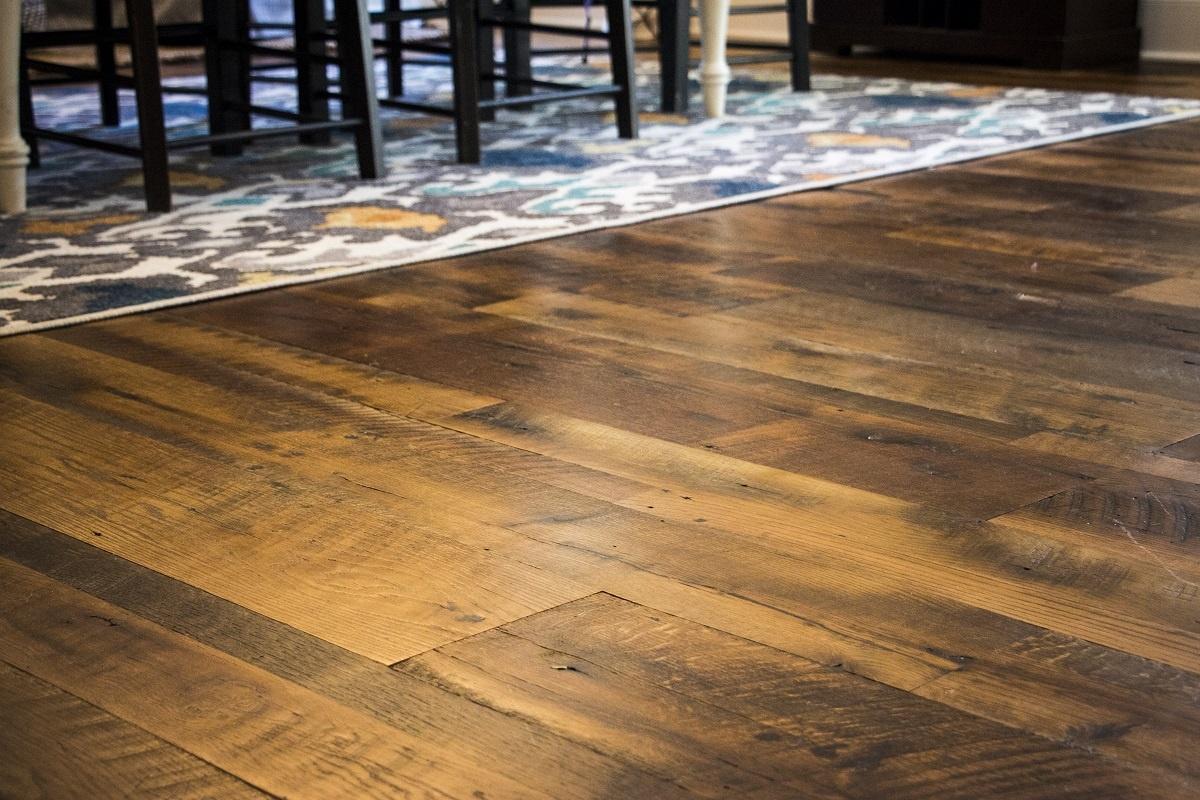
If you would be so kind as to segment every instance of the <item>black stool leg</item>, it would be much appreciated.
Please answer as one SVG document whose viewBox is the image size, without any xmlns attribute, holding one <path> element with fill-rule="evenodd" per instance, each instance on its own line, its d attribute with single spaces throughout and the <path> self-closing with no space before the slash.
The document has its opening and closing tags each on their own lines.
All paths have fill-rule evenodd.
<svg viewBox="0 0 1200 800">
<path fill-rule="evenodd" d="M 690 25 L 691 7 L 690 0 L 658 0 L 659 40 L 659 55 L 661 82 L 661 108 L 665 113 L 686 113 L 688 106 L 688 81 Z M 803 3 L 807 0 L 790 0 Z"/>
<path fill-rule="evenodd" d="M 96 39 L 94 48 L 96 65 L 99 73 L 99 82 L 98 86 L 102 123 L 107 126 L 117 126 L 120 122 L 120 115 L 114 40 L 113 33 L 113 13 L 111 0 L 93 0 L 93 22 Z"/>
<path fill-rule="evenodd" d="M 496 99 L 496 80 L 488 76 L 495 73 L 496 68 L 495 49 L 495 30 L 492 26 L 479 24 L 476 29 L 477 43 L 477 67 L 479 75 L 479 98 L 480 102 Z M 494 17 L 498 9 L 492 0 L 479 0 L 478 5 L 481 17 L 488 11 Z M 491 108 L 479 108 L 480 121 L 489 122 L 495 120 L 495 110 Z"/>
<path fill-rule="evenodd" d="M 206 82 L 209 128 L 211 134 L 249 130 L 250 119 L 245 107 L 250 103 L 249 80 L 249 56 L 236 44 L 245 43 L 248 27 L 244 3 L 240 0 L 230 3 L 219 0 L 203 0 L 202 9 L 205 33 Z M 211 152 L 215 155 L 233 156 L 242 153 L 243 144 L 238 142 L 211 145 Z"/>
<path fill-rule="evenodd" d="M 404 55 L 402 47 L 403 41 L 403 23 L 398 20 L 385 22 L 384 31 L 384 38 L 390 45 L 387 49 L 385 58 L 387 81 L 387 95 L 392 98 L 401 98 L 404 93 L 404 79 L 403 75 Z M 402 0 L 385 0 L 384 7 L 385 11 L 393 13 L 402 11 Z"/>
<path fill-rule="evenodd" d="M 154 17 L 152 0 L 124 0 L 128 22 L 136 99 L 145 196 L 148 210 L 165 212 L 171 210 L 171 198 L 156 26 Z"/>
<path fill-rule="evenodd" d="M 621 89 L 615 99 L 618 130 L 621 138 L 636 138 L 638 134 L 638 121 L 635 92 L 636 85 L 630 0 L 606 0 L 606 7 L 609 32 L 609 44 L 613 83 Z"/>
<path fill-rule="evenodd" d="M 515 28 L 505 27 L 503 33 L 503 43 L 505 58 L 504 66 L 506 77 L 513 80 L 506 81 L 505 91 L 506 97 L 527 96 L 532 92 L 529 84 L 522 81 L 532 78 L 531 31 Z M 527 23 L 531 21 L 531 0 L 503 0 L 501 5 L 503 18 Z"/>
<path fill-rule="evenodd" d="M 335 0 L 335 22 L 337 37 L 340 91 L 343 118 L 357 118 L 361 122 L 354 130 L 360 176 L 365 179 L 375 179 L 383 176 L 386 170 L 384 161 L 373 65 L 373 50 L 368 12 L 364 0 Z"/>
<path fill-rule="evenodd" d="M 454 90 L 454 113 L 458 162 L 463 163 L 479 163 L 481 156 L 480 137 L 479 72 L 476 60 L 478 51 L 478 0 L 450 0 L 449 26 Z"/>
<path fill-rule="evenodd" d="M 787 0 L 789 44 L 791 55 L 791 82 L 794 91 L 807 91 L 811 89 L 810 50 L 810 39 L 807 0 Z"/>
<path fill-rule="evenodd" d="M 230 4 L 236 13 L 234 20 L 236 28 L 234 35 L 235 41 L 239 45 L 232 60 L 236 70 L 238 107 L 234 108 L 234 119 L 240 130 L 251 130 L 251 115 L 247 107 L 252 103 L 253 78 L 252 71 L 252 56 L 247 49 L 252 40 L 251 23 L 252 19 L 251 0 L 232 0 Z"/>
<path fill-rule="evenodd" d="M 325 12 L 323 0 L 293 0 L 298 112 L 308 121 L 313 119 L 326 120 L 330 119 L 328 92 L 327 63 L 317 56 L 324 55 L 325 49 L 324 40 L 317 38 L 314 34 L 325 27 Z M 330 131 L 319 131 L 299 135 L 301 143 L 316 145 L 325 145 L 331 142 Z"/>
</svg>

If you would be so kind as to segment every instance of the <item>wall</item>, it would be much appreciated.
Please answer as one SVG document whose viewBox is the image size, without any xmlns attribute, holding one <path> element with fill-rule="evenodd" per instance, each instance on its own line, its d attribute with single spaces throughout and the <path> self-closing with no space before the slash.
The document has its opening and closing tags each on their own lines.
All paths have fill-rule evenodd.
<svg viewBox="0 0 1200 800">
<path fill-rule="evenodd" d="M 1200 0 L 1141 0 L 1141 12 L 1143 32 L 1143 57 L 1151 59 L 1200 62 Z M 786 41 L 786 28 L 784 15 L 735 16 L 731 21 L 731 38 L 763 41 Z M 731 0 L 736 5 L 762 5 L 770 0 Z M 570 23 L 578 21 L 579 10 L 570 10 Z M 548 12 L 564 13 L 565 9 L 545 9 L 539 16 Z"/>
<path fill-rule="evenodd" d="M 730 24 L 730 39 L 738 40 L 786 43 L 787 39 L 786 14 L 765 14 L 760 15 L 732 16 Z M 732 0 L 733 5 L 757 6 L 774 4 L 774 0 Z"/>
<path fill-rule="evenodd" d="M 1143 34 L 1143 58 L 1200 62 L 1200 0 L 1142 0 L 1141 7 Z"/>
<path fill-rule="evenodd" d="M 1143 57 L 1147 59 L 1200 62 L 1200 0 L 1141 0 L 1141 22 L 1143 29 Z M 779 40 L 785 36 L 781 17 L 766 16 L 733 18 L 732 35 L 748 39 Z M 732 0 L 736 4 L 761 5 L 765 0 Z"/>
</svg>

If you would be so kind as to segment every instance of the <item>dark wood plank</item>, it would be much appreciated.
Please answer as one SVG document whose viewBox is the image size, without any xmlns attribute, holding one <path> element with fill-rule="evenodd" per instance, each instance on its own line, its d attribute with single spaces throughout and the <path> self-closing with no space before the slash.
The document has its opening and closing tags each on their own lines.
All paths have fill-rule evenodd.
<svg viewBox="0 0 1200 800">
<path fill-rule="evenodd" d="M 1161 452 L 1165 455 L 1175 458 L 1191 461 L 1200 461 L 1200 433 L 1184 440 L 1177 442 L 1162 449 Z"/>
<path fill-rule="evenodd" d="M 977 171 L 971 163 L 960 170 L 917 173 L 853 187 L 851 191 L 871 193 L 891 199 L 910 202 L 965 205 L 970 207 L 1036 213 L 1069 208 L 1071 213 L 1083 211 L 1146 217 L 1169 213 L 1193 202 L 1188 195 L 1138 188 L 1114 191 L 1112 187 L 1071 181 L 1071 175 L 1009 176 L 987 173 L 987 162 L 983 162 Z"/>
<path fill-rule="evenodd" d="M 1200 487 L 1194 484 L 1135 473 L 1115 472 L 1094 481 L 1081 484 L 998 518 L 1004 523 L 1038 531 L 1052 531 L 1062 536 L 1067 531 L 1078 536 L 1084 536 L 1124 553 L 1126 558 L 1143 559 L 1167 568 L 1173 562 L 1186 571 L 1200 555 Z M 1185 581 L 1179 587 L 1179 591 L 1189 591 Z"/>
<path fill-rule="evenodd" d="M 318 483 L 301 475 L 271 467 L 251 439 L 238 460 L 207 457 L 185 447 L 63 411 L 15 394 L 0 392 L 0 406 L 11 421 L 5 431 L 9 445 L 0 455 L 0 482 L 5 508 L 148 567 L 176 577 L 387 664 L 428 647 L 587 593 L 580 585 L 529 566 L 500 546 L 485 552 L 472 543 L 449 539 L 417 514 L 396 512 L 385 505 L 387 494 L 333 475 Z M 285 447 L 277 457 L 299 461 L 303 451 Z"/>
<path fill-rule="evenodd" d="M 849 412 L 843 414 L 766 424 L 713 438 L 706 446 L 734 457 L 903 499 L 969 518 L 987 519 L 1040 499 L 1090 476 L 1071 471 L 1069 462 L 1056 467 L 1048 457 L 1042 465 L 1021 450 L 929 424 L 916 425 Z"/>
<path fill-rule="evenodd" d="M 1138 779 L 1125 769 L 1084 752 L 1018 732 L 885 687 L 605 595 L 595 595 L 441 648 L 398 665 L 399 670 L 431 677 L 451 689 L 508 712 L 528 715 L 588 738 L 597 747 L 656 762 L 678 763 L 676 770 L 701 783 L 731 790 L 743 774 L 711 775 L 687 764 L 693 760 L 756 776 L 776 784 L 775 797 L 807 797 L 821 782 L 855 797 L 977 797 L 983 786 L 991 797 L 1120 797 L 1135 792 Z"/>
<path fill-rule="evenodd" d="M 661 779 L 624 762 L 613 760 L 529 721 L 505 715 L 365 658 L 201 590 L 14 515 L 0 511 L 0 555 L 129 612 L 326 697 L 419 739 L 426 745 L 459 754 L 476 764 L 487 764 L 507 778 L 555 798 L 596 798 L 602 786 L 627 796 L 671 795 Z"/>
<path fill-rule="evenodd" d="M 924 341 L 910 341 L 900 332 L 873 346 L 861 341 L 859 327 L 839 327 L 805 304 L 801 296 L 726 312 L 681 318 L 655 311 L 572 294 L 542 292 L 487 306 L 480 310 L 502 317 L 583 335 L 609 338 L 630 345 L 656 348 L 693 358 L 934 408 L 942 411 L 1040 430 L 1049 429 L 1075 434 L 1098 431 L 1107 437 L 1156 448 L 1191 433 L 1200 422 L 1200 405 L 1193 402 L 1033 372 L 996 369 L 968 362 L 930 361 Z M 1176 358 L 1176 383 L 1181 389 L 1192 377 L 1193 367 Z M 807 327 L 805 314 L 814 319 Z"/>
<path fill-rule="evenodd" d="M 691 387 L 662 385 L 653 374 L 646 374 L 612 359 L 582 351 L 573 343 L 544 335 L 538 327 L 477 313 L 459 326 L 475 325 L 479 329 L 460 332 L 432 322 L 411 328 L 406 321 L 408 304 L 401 308 L 352 303 L 336 304 L 311 292 L 306 295 L 261 295 L 182 312 L 187 318 L 254 333 L 298 347 L 366 363 L 454 387 L 512 398 L 528 398 L 564 411 L 611 422 L 627 421 L 627 407 L 641 408 L 654 420 L 653 430 L 721 432 L 765 420 L 770 415 L 761 409 L 742 409 Z M 347 337 L 335 332 L 347 326 L 363 331 L 363 337 Z"/>
<path fill-rule="evenodd" d="M 1163 155 L 1138 147 L 1136 138 L 1122 138 L 1106 142 L 1102 147 L 1076 145 L 1049 152 L 1037 151 L 1017 157 L 1007 156 L 988 160 L 976 166 L 976 170 L 994 174 L 1038 177 L 1049 169 L 1069 172 L 1073 181 L 1117 188 L 1143 189 L 1152 187 L 1155 191 L 1175 193 L 1185 196 L 1194 196 L 1195 178 L 1200 175 L 1200 162 L 1189 154 L 1181 158 L 1172 150 Z M 1199 123 L 1190 121 L 1171 126 L 1194 135 Z"/>
</svg>

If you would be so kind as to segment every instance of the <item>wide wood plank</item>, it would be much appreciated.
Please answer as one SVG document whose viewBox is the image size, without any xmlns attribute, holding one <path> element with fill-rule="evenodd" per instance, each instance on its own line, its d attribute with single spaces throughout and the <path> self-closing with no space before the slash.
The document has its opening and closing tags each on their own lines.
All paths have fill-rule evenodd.
<svg viewBox="0 0 1200 800">
<path fill-rule="evenodd" d="M 0 575 L 7 590 L 0 599 L 0 638 L 6 662 L 132 723 L 274 795 L 296 797 L 390 797 L 411 793 L 434 797 L 468 796 L 486 788 L 512 796 L 548 796 L 506 781 L 483 765 L 472 765 L 453 752 L 435 751 L 414 737 L 226 655 L 140 619 L 116 607 L 60 585 L 7 560 L 0 560 Z"/>
<path fill-rule="evenodd" d="M 449 602 L 431 600 L 452 593 L 447 583 L 477 555 L 486 562 L 502 552 L 520 553 L 519 561 L 544 571 L 535 574 L 540 585 L 561 574 L 560 586 L 606 585 L 703 610 L 708 623 L 740 626 L 829 662 L 852 660 L 867 672 L 910 686 L 938 674 L 939 659 L 891 645 L 872 645 L 856 636 L 762 607 L 745 608 L 744 600 L 699 588 L 710 584 L 676 585 L 609 560 L 604 550 L 589 559 L 573 547 L 561 548 L 504 528 L 532 521 L 600 517 L 613 506 L 563 488 L 569 486 L 615 500 L 649 491 L 645 484 L 444 430 L 406 423 L 368 410 L 372 433 L 347 440 L 335 433 L 316 442 L 298 439 L 297 394 L 281 431 L 257 427 L 249 444 L 227 434 L 245 424 L 234 411 L 244 403 L 207 386 L 74 351 L 46 341 L 33 352 L 33 365 L 51 350 L 67 375 L 52 384 L 22 384 L 22 389 L 78 411 L 62 418 L 108 442 L 112 424 L 138 425 L 139 436 L 121 435 L 96 470 L 74 476 L 83 494 L 103 485 L 111 495 L 129 487 L 102 482 L 115 465 L 120 475 L 143 470 L 167 492 L 187 492 L 195 474 L 236 476 L 223 462 L 249 471 L 244 491 L 274 493 L 279 486 L 292 487 L 289 496 L 307 491 L 335 526 L 339 510 L 368 506 L 386 534 L 394 550 L 403 529 L 383 524 L 397 518 L 408 528 L 419 520 L 425 564 L 438 549 L 457 553 L 455 570 L 432 577 L 428 587 L 405 592 L 431 592 L 430 606 L 381 597 L 383 607 L 394 603 L 407 610 L 383 620 L 359 616 L 348 624 L 339 611 L 301 598 L 310 590 L 303 586 L 244 585 L 212 562 L 194 562 L 193 547 L 180 543 L 182 558 L 171 558 L 159 538 L 146 539 L 143 529 L 154 531 L 180 512 L 172 503 L 164 510 L 144 505 L 131 493 L 121 522 L 85 504 L 58 508 L 59 515 L 47 515 L 36 493 L 10 504 L 32 518 L 47 522 L 127 557 L 174 574 L 336 642 L 387 661 L 402 657 L 404 650 L 384 649 L 453 635 L 453 628 L 480 629 L 495 624 L 500 609 L 485 598 L 488 585 L 460 584 Z M 187 500 L 222 526 L 263 528 L 268 542 L 281 535 L 238 509 L 267 502 L 264 498 L 209 509 L 207 495 Z M 139 396 L 113 390 L 77 394 L 61 390 L 64 383 L 92 382 L 102 388 L 130 369 L 138 377 Z M 372 582 L 395 582 L 397 567 L 388 559 L 346 566 Z M 517 458 L 494 480 L 482 468 L 507 455 Z M 327 451 L 333 445 L 344 457 L 315 459 L 296 455 L 308 451 Z M 416 440 L 396 451 L 385 446 L 413 434 Z M 532 588 L 519 583 L 500 591 L 527 594 Z M 291 513 L 284 507 L 271 514 L 273 525 Z M 457 488 L 454 475 L 471 484 L 470 492 Z M 347 411 L 316 416 L 325 422 Z M 260 425 L 261 417 L 252 405 L 249 412 Z M 365 594 L 357 602 L 378 604 Z M 193 530 L 199 522 L 184 514 Z M 481 599 L 468 606 L 463 597 Z M 381 425 L 392 430 L 381 437 Z"/>
<path fill-rule="evenodd" d="M 1200 319 L 1200 122 L 1189 121 L 578 236 L 0 341 L 0 796 L 224 796 L 484 798 L 1194 797 L 1200 794 Z M 1200 97 L 1195 66 L 1145 64 L 1137 71 L 1049 72 L 955 65 L 955 81 Z M 944 81 L 944 63 L 815 56 L 819 70 Z"/>
<path fill-rule="evenodd" d="M 932 424 L 916 425 L 851 412 L 768 424 L 712 438 L 706 447 L 733 457 L 884 494 L 968 517 L 985 519 L 1045 497 L 1059 487 L 1076 484 L 1084 478 L 1066 462 L 1056 466 L 1050 458 L 1042 465 L 1022 451 Z"/>
<path fill-rule="evenodd" d="M 276 471 L 257 461 L 230 463 L 196 456 L 183 448 L 62 411 L 11 393 L 0 393 L 9 447 L 0 452 L 0 491 L 3 507 L 162 572 L 187 581 L 387 664 L 432 645 L 586 594 L 579 585 L 505 557 L 500 564 L 501 551 L 482 551 L 435 533 L 419 516 L 389 511 L 369 488 L 336 486 L 348 482 L 336 477 L 319 487 L 302 476 Z M 70 441 L 70 450 L 55 449 Z"/>
<path fill-rule="evenodd" d="M 1034 373 L 1021 374 L 984 365 L 940 364 L 909 352 L 894 352 L 883 346 L 868 348 L 824 341 L 780 325 L 777 318 L 761 320 L 743 314 L 732 318 L 718 314 L 684 318 L 565 293 L 539 293 L 483 307 L 490 314 L 588 335 L 608 337 L 629 344 L 649 346 L 696 358 L 727 364 L 970 416 L 1044 429 L 1049 428 L 1079 433 L 1102 427 L 1107 435 L 1158 447 L 1193 431 L 1200 423 L 1200 404 L 1079 381 L 1060 380 Z"/>
<path fill-rule="evenodd" d="M 661 778 L 623 761 L 611 759 L 534 723 L 501 714 L 429 683 L 355 654 L 218 597 L 6 512 L 0 512 L 0 555 L 129 612 L 326 697 L 419 739 L 424 745 L 458 754 L 474 764 L 486 764 L 506 778 L 535 787 L 555 798 L 599 798 L 604 788 L 625 796 L 651 796 L 660 791 Z"/>
<path fill-rule="evenodd" d="M 893 576 L 904 585 L 969 599 L 974 605 L 1095 641 L 1115 645 L 1198 672 L 1194 639 L 1200 635 L 1193 605 L 1187 600 L 1171 601 L 1179 584 L 1195 578 L 1191 569 L 1173 578 L 1150 568 L 1113 564 L 1105 554 L 1089 552 L 1085 545 L 1037 540 L 999 526 L 970 526 L 973 537 L 947 537 L 944 532 L 955 530 L 955 521 L 857 490 L 734 459 L 712 451 L 657 442 L 590 423 L 524 412 L 521 408 L 499 407 L 463 415 L 451 424 L 597 469 L 608 469 L 659 488 L 618 503 L 684 525 L 691 523 L 737 533 L 797 558 L 814 560 L 810 584 L 853 585 L 855 572 L 870 572 L 882 586 Z M 1061 568 L 1079 577 L 1067 582 L 1050 576 Z M 1080 593 L 1068 600 L 1059 593 Z M 834 578 L 843 564 L 845 576 Z"/>
<path fill-rule="evenodd" d="M 11 799 L 124 797 L 182 799 L 189 798 L 266 798 L 271 796 L 132 724 L 24 672 L 0 661 L 0 768 L 0 795 Z"/>
<path fill-rule="evenodd" d="M 982 790 L 995 797 L 1121 797 L 1133 792 L 1138 779 L 1115 764 L 899 692 L 604 595 L 596 595 L 441 648 L 398 665 L 404 671 L 433 677 L 449 688 L 506 711 L 534 717 L 587 738 L 599 748 L 635 755 L 650 763 L 665 762 L 721 795 L 739 795 L 734 784 L 747 773 L 776 785 L 776 797 L 824 796 L 817 787 L 823 783 L 855 797 L 974 797 Z M 686 764 L 696 759 L 742 773 L 710 775 Z"/>
<path fill-rule="evenodd" d="M 1200 277 L 1186 275 L 1173 277 L 1124 290 L 1119 295 L 1174 306 L 1181 306 L 1191 309 L 1200 308 Z"/>
</svg>

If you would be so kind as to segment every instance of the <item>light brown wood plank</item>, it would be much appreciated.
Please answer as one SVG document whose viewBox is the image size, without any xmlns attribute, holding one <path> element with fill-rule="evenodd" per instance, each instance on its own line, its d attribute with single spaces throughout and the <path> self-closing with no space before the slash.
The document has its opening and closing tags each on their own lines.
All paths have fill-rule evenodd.
<svg viewBox="0 0 1200 800">
<path fill-rule="evenodd" d="M 1178 276 L 1124 290 L 1119 295 L 1168 305 L 1183 306 L 1189 308 L 1200 308 L 1200 277 L 1190 276 Z"/>
<path fill-rule="evenodd" d="M 559 800 L 601 798 L 604 791 L 634 797 L 670 794 L 659 777 L 555 734 L 536 723 L 501 714 L 429 683 L 352 653 L 215 596 L 8 513 L 0 511 L 0 555 L 151 622 L 167 628 L 369 716 L 420 740 L 424 745 L 454 753 L 473 764 L 486 764 L 507 779 L 528 784 Z"/>
<path fill-rule="evenodd" d="M 266 798 L 271 796 L 121 719 L 0 660 L 0 796 L 11 799 L 125 797 L 154 798 Z"/>
<path fill-rule="evenodd" d="M 734 459 L 712 451 L 659 442 L 590 423 L 527 412 L 519 408 L 499 407 L 460 416 L 448 424 L 596 469 L 607 469 L 658 487 L 641 496 L 618 501 L 623 506 L 684 525 L 691 523 L 737 533 L 794 557 L 814 559 L 807 585 L 854 585 L 856 574 L 870 574 L 879 592 L 891 577 L 901 582 L 889 590 L 916 585 L 927 591 L 960 597 L 981 608 L 1172 663 L 1180 668 L 1200 671 L 1193 639 L 1200 635 L 1192 604 L 1186 599 L 1173 600 L 1179 583 L 1195 578 L 1189 569 L 1173 579 L 1148 568 L 1115 564 L 1107 554 L 1090 552 L 1086 547 L 1033 538 L 999 526 L 974 528 L 974 537 L 946 537 L 954 523 L 901 502 L 811 478 Z M 1053 576 L 1060 568 L 1080 576 L 1068 582 Z M 554 525 L 552 519 L 531 525 Z"/>
<path fill-rule="evenodd" d="M 198 457 L 183 448 L 64 412 L 14 394 L 0 392 L 9 446 L 0 455 L 0 494 L 5 508 L 147 566 L 196 585 L 367 656 L 389 663 L 427 648 L 587 593 L 579 585 L 528 566 L 497 551 L 484 551 L 439 535 L 417 515 L 396 514 L 362 487 L 317 486 L 301 476 L 275 471 L 260 462 L 227 463 Z M 93 498 L 105 498 L 99 509 Z"/>
<path fill-rule="evenodd" d="M 688 797 L 1193 797 L 1200 793 L 1200 556 L 1197 552 L 1200 312 L 1194 294 L 1200 236 L 1200 122 L 1192 121 L 487 253 L 0 341 L 0 695 L 16 686 L 20 699 L 1 707 L 18 768 L 0 772 L 20 793 L 118 795 L 121 780 L 202 795 L 213 774 L 281 796 L 541 797 L 562 800 Z M 1200 97 L 1200 70 L 1184 65 L 1055 73 L 955 64 L 954 80 Z M 945 81 L 946 64 L 816 56 L 819 70 Z"/>
<path fill-rule="evenodd" d="M 1194 462 L 1174 457 L 1165 453 L 1162 447 L 1106 436 L 1103 430 L 1068 432 L 1044 431 L 1012 441 L 1013 446 L 1041 453 L 1047 453 L 1097 465 L 1102 465 L 1189 483 L 1200 483 L 1200 466 Z"/>
<path fill-rule="evenodd" d="M 511 796 L 551 796 L 506 781 L 483 765 L 468 763 L 456 754 L 430 748 L 414 737 L 180 635 L 142 621 L 116 607 L 60 585 L 7 560 L 0 560 L 0 574 L 7 589 L 0 601 L 0 637 L 6 662 L 140 727 L 271 794 L 293 797 L 390 797 L 421 792 L 430 797 L 468 796 L 485 788 Z"/>
</svg>

